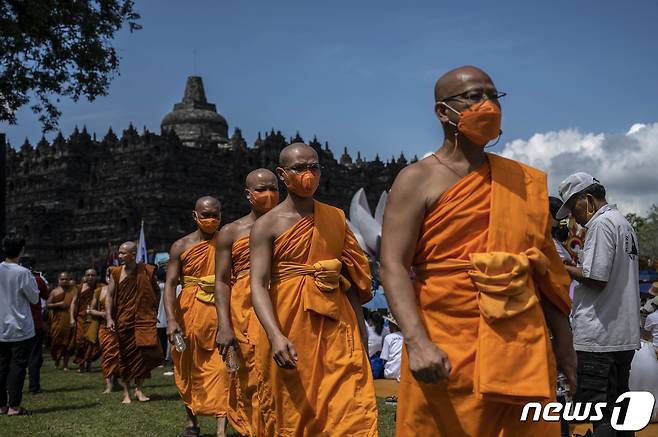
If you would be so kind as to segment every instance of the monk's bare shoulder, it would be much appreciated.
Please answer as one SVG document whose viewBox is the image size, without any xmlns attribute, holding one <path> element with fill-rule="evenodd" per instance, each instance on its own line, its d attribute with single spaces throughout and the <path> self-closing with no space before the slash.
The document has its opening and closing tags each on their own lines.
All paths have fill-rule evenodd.
<svg viewBox="0 0 658 437">
<path fill-rule="evenodd" d="M 217 238 L 217 243 L 218 247 L 225 248 L 230 248 L 235 241 L 239 238 L 241 233 L 243 232 L 244 224 L 240 222 L 241 218 L 235 221 L 227 224 L 222 227 L 219 232 Z"/>
<path fill-rule="evenodd" d="M 451 185 L 455 183 L 455 175 L 446 167 L 441 165 L 433 156 L 429 156 L 402 169 L 395 180 L 392 189 L 396 191 L 399 196 L 413 203 L 420 202 L 427 208 L 431 207 Z"/>
<path fill-rule="evenodd" d="M 170 258 L 177 258 L 190 247 L 197 243 L 196 242 L 193 237 L 195 233 L 194 232 L 184 236 L 177 240 L 173 243 L 170 249 Z"/>
</svg>

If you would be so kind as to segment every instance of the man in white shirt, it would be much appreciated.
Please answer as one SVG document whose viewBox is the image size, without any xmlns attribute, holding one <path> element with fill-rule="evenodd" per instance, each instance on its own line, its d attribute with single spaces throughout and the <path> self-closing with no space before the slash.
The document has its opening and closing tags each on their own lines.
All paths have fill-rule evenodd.
<svg viewBox="0 0 658 437">
<path fill-rule="evenodd" d="M 574 347 L 578 358 L 578 384 L 575 400 L 579 402 L 606 402 L 610 407 L 605 410 L 603 420 L 594 423 L 594 436 L 633 435 L 620 432 L 616 434 L 610 424 L 611 408 L 619 395 L 629 390 L 628 383 L 631 363 L 636 349 L 640 349 L 640 311 L 638 251 L 637 238 L 632 226 L 618 210 L 616 205 L 607 204 L 604 187 L 595 178 L 585 173 L 577 173 L 568 177 L 560 184 L 559 191 L 564 204 L 555 217 L 561 219 L 571 214 L 578 224 L 587 228 L 587 234 L 579 260 L 578 266 L 565 266 L 573 279 L 577 281 L 574 291 L 572 310 L 572 323 Z"/>
<path fill-rule="evenodd" d="M 0 265 L 0 414 L 6 414 L 10 416 L 27 414 L 27 410 L 21 407 L 23 386 L 35 331 L 31 310 L 29 304 L 36 304 L 39 300 L 39 292 L 35 278 L 29 270 L 19 265 L 18 261 L 25 245 L 25 240 L 15 235 L 8 235 L 2 240 L 2 245 L 6 258 Z"/>
<path fill-rule="evenodd" d="M 388 321 L 390 331 L 391 333 L 385 336 L 382 351 L 380 357 L 385 363 L 384 366 L 384 377 L 387 379 L 396 379 L 399 383 L 400 377 L 400 370 L 403 342 L 403 337 L 395 319 L 392 316 L 384 318 Z"/>
</svg>

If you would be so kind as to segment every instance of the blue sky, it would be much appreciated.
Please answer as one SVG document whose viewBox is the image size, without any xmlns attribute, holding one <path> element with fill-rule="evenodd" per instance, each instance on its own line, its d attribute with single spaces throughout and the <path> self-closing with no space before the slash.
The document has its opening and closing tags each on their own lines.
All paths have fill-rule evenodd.
<svg viewBox="0 0 658 437">
<path fill-rule="evenodd" d="M 359 149 L 366 157 L 422 154 L 440 144 L 443 135 L 433 113 L 433 84 L 439 75 L 459 65 L 474 64 L 490 72 L 499 89 L 509 93 L 503 102 L 503 138 L 498 148 L 515 139 L 529 139 L 534 133 L 576 128 L 584 132 L 624 132 L 633 124 L 658 122 L 658 25 L 658 3 L 652 0 L 618 1 L 427 1 L 412 2 L 372 1 L 139 1 L 135 1 L 144 29 L 133 34 L 123 31 L 115 42 L 122 58 L 119 76 L 112 83 L 109 95 L 92 103 L 63 101 L 60 127 L 67 137 L 76 124 L 102 136 L 110 125 L 118 132 L 132 123 L 158 132 L 161 119 L 182 96 L 187 75 L 202 75 L 208 98 L 228 120 L 230 132 L 238 125 L 251 145 L 259 130 L 278 129 L 290 137 L 298 130 L 307 140 L 316 135 L 339 153 L 345 145 L 354 156 Z M 33 144 L 42 136 L 36 117 L 24 108 L 18 115 L 19 126 L 0 126 L 16 148 L 27 136 Z"/>
</svg>

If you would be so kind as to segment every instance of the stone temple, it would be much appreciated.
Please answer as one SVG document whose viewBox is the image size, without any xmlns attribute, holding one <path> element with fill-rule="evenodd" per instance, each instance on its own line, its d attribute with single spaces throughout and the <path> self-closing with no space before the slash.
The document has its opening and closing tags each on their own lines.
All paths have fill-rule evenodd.
<svg viewBox="0 0 658 437">
<path fill-rule="evenodd" d="M 291 142 L 304 140 L 298 135 L 287 139 L 279 130 L 260 135 L 250 147 L 237 127 L 228 138 L 228 123 L 207 100 L 201 77 L 189 77 L 182 100 L 162 119 L 160 135 L 144 129 L 140 133 L 132 124 L 118 136 L 111 127 L 102 139 L 76 128 L 67 139 L 61 133 L 50 143 L 43 138 L 33 147 L 28 140 L 17 150 L 8 146 L 6 158 L 6 212 L 7 230 L 20 232 L 29 240 L 25 251 L 37 258 L 37 267 L 52 281 L 57 272 L 68 269 L 78 273 L 91 266 L 101 270 L 110 262 L 121 242 L 137 238 L 142 219 L 149 253 L 167 251 L 174 240 L 195 229 L 191 213 L 195 199 L 204 195 L 216 196 L 222 202 L 222 222 L 227 223 L 247 213 L 249 206 L 243 191 L 244 180 L 249 171 L 259 167 L 275 169 L 280 150 Z M 322 181 L 317 194 L 318 199 L 348 211 L 352 195 L 362 186 L 368 194 L 368 202 L 374 208 L 382 191 L 388 190 L 395 176 L 408 163 L 403 154 L 386 162 L 380 160 L 364 161 L 359 153 L 354 161 L 346 150 L 337 158 L 327 144 L 314 138 L 308 142 L 318 153 L 323 166 Z M 280 183 L 281 197 L 285 197 L 285 188 Z"/>
</svg>

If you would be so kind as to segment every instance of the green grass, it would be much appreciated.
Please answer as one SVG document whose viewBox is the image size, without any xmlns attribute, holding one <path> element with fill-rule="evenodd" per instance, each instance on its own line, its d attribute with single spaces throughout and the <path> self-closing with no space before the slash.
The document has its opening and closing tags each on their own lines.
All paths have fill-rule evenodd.
<svg viewBox="0 0 658 437">
<path fill-rule="evenodd" d="M 42 369 L 41 382 L 43 393 L 32 395 L 27 394 L 27 377 L 23 405 L 31 412 L 31 416 L 15 417 L 0 416 L 0 435 L 15 436 L 113 436 L 179 436 L 184 426 L 185 413 L 172 377 L 161 375 L 165 369 L 157 368 L 152 373 L 152 378 L 147 381 L 144 391 L 152 400 L 146 404 L 135 401 L 128 405 L 121 405 L 121 392 L 115 392 L 109 395 L 101 395 L 104 386 L 102 374 L 96 362 L 91 373 L 80 374 L 75 371 L 66 372 L 55 370 L 51 359 L 46 359 Z M 394 435 L 394 407 L 386 406 L 382 399 L 378 399 L 379 415 L 379 432 L 381 437 Z M 201 417 L 200 423 L 203 436 L 215 436 L 216 426 L 214 418 Z M 230 436 L 238 436 L 233 432 L 229 432 Z"/>
</svg>

